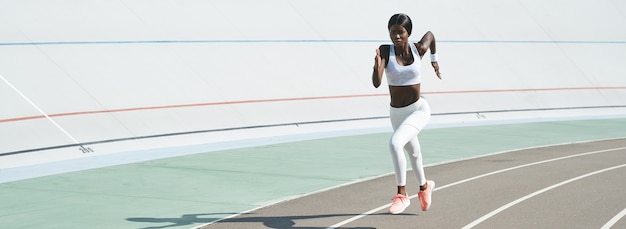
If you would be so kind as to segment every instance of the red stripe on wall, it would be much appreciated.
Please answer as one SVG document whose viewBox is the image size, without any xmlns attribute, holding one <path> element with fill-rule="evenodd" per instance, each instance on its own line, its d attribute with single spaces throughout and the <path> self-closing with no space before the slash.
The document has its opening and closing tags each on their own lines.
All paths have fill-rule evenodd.
<svg viewBox="0 0 626 229">
<path fill-rule="evenodd" d="M 359 95 L 326 96 L 314 97 L 289 98 L 271 99 L 249 100 L 216 102 L 207 103 L 187 104 L 160 106 L 141 107 L 105 110 L 75 112 L 52 114 L 48 114 L 49 117 L 56 117 L 93 114 L 125 112 L 130 111 L 152 110 L 178 108 L 191 107 L 197 107 L 223 105 L 225 105 L 259 103 L 272 102 L 295 101 L 313 100 L 332 99 L 353 98 L 370 97 L 387 96 L 390 94 L 363 94 Z M 541 91 L 561 91 L 584 90 L 615 90 L 626 89 L 626 86 L 618 86 L 614 87 L 581 87 L 559 88 L 540 88 L 518 89 L 486 90 L 447 91 L 431 92 L 423 92 L 423 94 L 456 94 L 479 93 L 503 93 L 518 92 Z M 44 114 L 36 116 L 29 116 L 6 119 L 0 119 L 0 123 L 20 121 L 45 118 Z"/>
</svg>

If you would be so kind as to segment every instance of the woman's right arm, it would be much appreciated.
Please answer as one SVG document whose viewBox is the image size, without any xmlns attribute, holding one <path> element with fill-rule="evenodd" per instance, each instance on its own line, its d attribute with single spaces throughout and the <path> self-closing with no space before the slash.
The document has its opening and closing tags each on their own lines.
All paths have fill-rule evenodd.
<svg viewBox="0 0 626 229">
<path fill-rule="evenodd" d="M 376 51 L 375 61 L 373 69 L 372 78 L 372 82 L 374 87 L 377 88 L 381 85 L 383 73 L 387 63 L 387 61 L 389 54 L 389 46 L 387 45 L 381 45 Z"/>
</svg>

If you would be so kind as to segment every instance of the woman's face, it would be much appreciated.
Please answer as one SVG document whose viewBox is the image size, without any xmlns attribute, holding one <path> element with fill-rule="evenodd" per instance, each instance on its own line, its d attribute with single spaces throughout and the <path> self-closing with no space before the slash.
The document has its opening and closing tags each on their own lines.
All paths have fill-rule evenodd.
<svg viewBox="0 0 626 229">
<path fill-rule="evenodd" d="M 399 25 L 393 25 L 389 30 L 390 39 L 394 44 L 395 45 L 399 45 L 404 44 L 409 41 L 408 40 L 408 36 L 409 38 L 408 32 L 403 26 Z"/>
</svg>

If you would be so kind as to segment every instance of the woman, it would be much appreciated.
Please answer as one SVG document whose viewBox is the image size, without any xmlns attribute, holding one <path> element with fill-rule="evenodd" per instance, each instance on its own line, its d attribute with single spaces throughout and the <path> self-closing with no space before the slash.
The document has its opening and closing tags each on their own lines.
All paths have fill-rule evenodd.
<svg viewBox="0 0 626 229">
<path fill-rule="evenodd" d="M 423 212 L 428 210 L 431 203 L 431 194 L 435 186 L 435 182 L 431 180 L 426 180 L 424 171 L 420 146 L 417 135 L 428 123 L 431 114 L 429 106 L 426 100 L 420 97 L 420 85 L 421 81 L 420 66 L 421 59 L 430 48 L 431 64 L 435 71 L 437 77 L 441 79 L 441 75 L 437 61 L 435 38 L 429 30 L 418 43 L 410 43 L 408 39 L 412 30 L 412 22 L 407 14 L 394 14 L 388 22 L 388 29 L 392 45 L 381 45 L 376 51 L 375 62 L 372 77 L 374 87 L 379 88 L 384 70 L 388 82 L 391 99 L 390 116 L 394 132 L 390 140 L 389 145 L 394 166 L 397 185 L 397 193 L 393 199 L 389 211 L 393 214 L 402 213 L 411 203 L 405 188 L 406 182 L 406 160 L 405 149 L 409 154 L 411 164 L 420 186 L 418 194 Z"/>
</svg>

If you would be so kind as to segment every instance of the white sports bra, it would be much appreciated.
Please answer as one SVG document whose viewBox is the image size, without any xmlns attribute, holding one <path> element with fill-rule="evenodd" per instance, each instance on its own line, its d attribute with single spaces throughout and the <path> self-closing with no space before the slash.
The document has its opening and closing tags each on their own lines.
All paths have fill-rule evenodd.
<svg viewBox="0 0 626 229">
<path fill-rule="evenodd" d="M 411 42 L 410 45 L 414 61 L 412 64 L 405 66 L 399 64 L 396 59 L 394 45 L 391 43 L 390 48 L 389 60 L 387 66 L 385 70 L 388 85 L 395 86 L 403 86 L 419 84 L 421 83 L 421 79 L 420 70 L 421 66 L 420 61 L 421 61 L 421 57 L 418 52 L 416 46 Z"/>
</svg>

